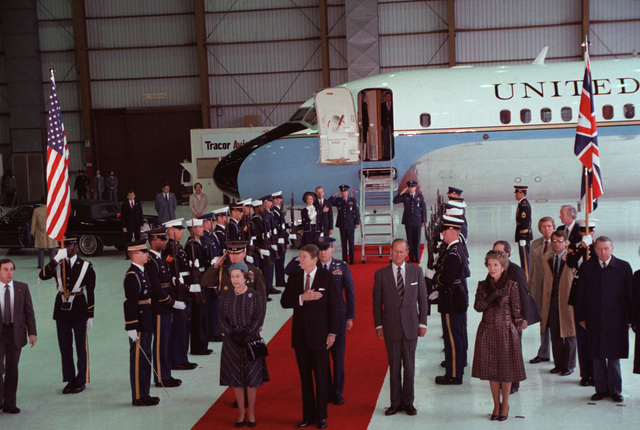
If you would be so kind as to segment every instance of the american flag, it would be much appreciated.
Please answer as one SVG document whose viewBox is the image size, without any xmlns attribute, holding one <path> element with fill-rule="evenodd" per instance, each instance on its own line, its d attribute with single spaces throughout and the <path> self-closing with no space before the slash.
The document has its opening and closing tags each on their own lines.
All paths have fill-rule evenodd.
<svg viewBox="0 0 640 430">
<path fill-rule="evenodd" d="M 49 103 L 49 111 L 47 131 L 47 185 L 48 189 L 47 200 L 47 235 L 56 240 L 61 241 L 67 229 L 67 223 L 70 210 L 70 198 L 68 168 L 69 164 L 69 152 L 61 114 L 61 111 L 57 96 L 53 71 L 51 73 L 51 89 Z"/>
<path fill-rule="evenodd" d="M 595 114 L 589 56 L 587 48 L 585 55 L 585 71 L 582 90 L 574 149 L 575 155 L 579 158 L 583 165 L 582 174 L 581 197 L 585 208 L 586 213 L 592 213 L 597 207 L 597 199 L 603 195 L 603 190 L 599 159 L 599 150 L 597 140 L 597 128 Z M 591 197 L 589 201 L 585 201 L 587 188 L 588 186 L 591 191 Z M 585 176 L 588 177 L 588 184 L 585 183 Z"/>
</svg>

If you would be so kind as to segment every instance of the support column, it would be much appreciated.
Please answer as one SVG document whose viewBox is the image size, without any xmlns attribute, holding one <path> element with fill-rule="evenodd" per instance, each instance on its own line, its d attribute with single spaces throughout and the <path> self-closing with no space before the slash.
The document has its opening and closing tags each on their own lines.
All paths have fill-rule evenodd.
<svg viewBox="0 0 640 430">
<path fill-rule="evenodd" d="M 82 128 L 85 144 L 84 148 L 85 152 L 85 161 L 88 168 L 88 177 L 93 178 L 96 169 L 100 168 L 99 162 L 96 158 L 94 142 L 92 138 L 93 127 L 92 118 L 92 100 L 91 87 L 90 68 L 88 50 L 88 42 L 86 24 L 86 13 L 84 0 L 72 0 L 74 30 L 76 45 L 76 52 L 82 115 Z"/>
<path fill-rule="evenodd" d="M 378 4 L 377 0 L 345 0 L 348 72 L 348 81 L 379 74 L 380 66 L 379 39 L 378 24 Z"/>
<path fill-rule="evenodd" d="M 207 48 L 205 44 L 206 40 L 206 25 L 204 0 L 194 0 L 195 22 L 197 46 L 197 52 L 199 71 L 200 92 L 202 116 L 202 127 L 206 129 L 211 128 L 210 114 L 209 110 L 210 100 L 209 77 L 207 58 Z"/>
<path fill-rule="evenodd" d="M 449 66 L 453 67 L 457 65 L 456 54 L 455 33 L 455 0 L 447 0 L 448 29 L 448 44 Z"/>
</svg>

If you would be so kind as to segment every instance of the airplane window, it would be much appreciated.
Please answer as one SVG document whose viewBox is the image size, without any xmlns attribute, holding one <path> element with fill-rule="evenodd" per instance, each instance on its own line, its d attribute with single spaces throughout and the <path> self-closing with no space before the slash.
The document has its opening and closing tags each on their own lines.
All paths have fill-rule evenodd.
<svg viewBox="0 0 640 430">
<path fill-rule="evenodd" d="M 500 120 L 502 124 L 509 124 L 511 121 L 511 114 L 510 110 L 504 110 L 500 111 Z"/>
<path fill-rule="evenodd" d="M 520 119 L 522 123 L 529 123 L 531 120 L 531 111 L 528 109 L 522 109 L 520 113 Z"/>
<path fill-rule="evenodd" d="M 542 108 L 541 111 L 541 121 L 544 122 L 550 122 L 552 118 L 551 109 L 547 108 Z"/>
<path fill-rule="evenodd" d="M 603 107 L 602 114 L 603 112 L 603 117 L 605 120 L 609 120 L 613 118 L 614 114 L 614 111 L 613 106 L 609 105 L 604 105 Z"/>
<path fill-rule="evenodd" d="M 634 118 L 635 116 L 635 106 L 632 104 L 625 104 L 623 107 L 624 113 L 624 117 L 628 119 Z"/>
<path fill-rule="evenodd" d="M 421 114 L 420 117 L 420 123 L 422 127 L 430 127 L 431 123 L 431 119 L 430 114 Z"/>
<path fill-rule="evenodd" d="M 317 123 L 317 119 L 315 107 L 314 107 L 309 110 L 309 111 L 304 117 L 304 121 L 308 124 L 313 127 L 318 124 Z"/>
<path fill-rule="evenodd" d="M 566 122 L 567 122 L 572 120 L 572 109 L 569 107 L 563 107 L 561 110 L 561 119 Z"/>
<path fill-rule="evenodd" d="M 299 108 L 289 120 L 289 122 L 296 122 L 301 121 L 304 117 L 308 110 L 308 108 Z"/>
</svg>

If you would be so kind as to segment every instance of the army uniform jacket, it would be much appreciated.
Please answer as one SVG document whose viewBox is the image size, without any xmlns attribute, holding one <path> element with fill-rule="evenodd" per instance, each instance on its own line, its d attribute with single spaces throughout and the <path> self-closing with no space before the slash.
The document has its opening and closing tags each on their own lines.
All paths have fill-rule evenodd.
<svg viewBox="0 0 640 430">
<path fill-rule="evenodd" d="M 533 239 L 533 234 L 531 228 L 531 207 L 529 203 L 525 197 L 518 204 L 516 214 L 516 222 L 515 241 L 525 240 L 529 241 L 529 240 Z"/>
<path fill-rule="evenodd" d="M 124 302 L 125 330 L 136 330 L 139 332 L 153 332 L 153 321 L 151 307 L 151 284 L 148 275 L 136 265 L 132 264 L 126 274 L 124 281 L 125 302 Z"/>
<path fill-rule="evenodd" d="M 58 293 L 55 300 L 53 316 L 54 320 L 69 322 L 85 321 L 89 318 L 94 318 L 95 300 L 94 292 L 95 288 L 96 276 L 91 262 L 76 257 L 75 263 L 70 267 L 69 259 L 63 260 L 65 265 L 64 271 L 66 280 L 66 288 L 69 293 L 68 299 L 64 299 L 63 295 L 64 289 L 64 283 L 62 283 L 62 261 L 59 265 L 55 260 L 51 260 L 39 273 L 40 279 L 47 280 L 52 278 L 56 279 Z M 66 304 L 63 307 L 63 302 L 70 302 L 70 305 Z M 82 277 L 81 282 L 77 285 L 81 275 Z M 82 269 L 86 263 L 86 270 Z"/>
<path fill-rule="evenodd" d="M 468 305 L 468 294 L 464 285 L 463 280 L 465 265 L 464 258 L 458 248 L 458 242 L 454 242 L 446 248 L 439 260 L 439 266 L 433 278 L 439 294 L 438 301 L 438 311 L 441 313 L 461 313 L 466 312 Z"/>
<path fill-rule="evenodd" d="M 145 271 L 150 281 L 150 287 L 152 303 L 152 313 L 155 315 L 168 315 L 173 313 L 173 305 L 176 301 L 172 295 L 171 282 L 171 275 L 168 265 L 164 259 L 153 251 L 149 251 L 149 261 L 145 265 Z"/>
<path fill-rule="evenodd" d="M 184 249 L 180 243 L 173 240 L 174 239 L 169 239 L 166 246 L 161 255 L 164 258 L 168 265 L 172 279 L 173 289 L 173 295 L 177 301 L 189 301 L 188 288 L 190 284 L 190 278 L 189 265 L 187 255 Z"/>
</svg>

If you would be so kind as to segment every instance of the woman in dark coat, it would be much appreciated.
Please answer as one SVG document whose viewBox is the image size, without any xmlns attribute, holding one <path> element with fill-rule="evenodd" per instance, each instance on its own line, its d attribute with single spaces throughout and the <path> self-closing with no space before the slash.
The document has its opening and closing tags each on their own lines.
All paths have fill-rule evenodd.
<svg viewBox="0 0 640 430">
<path fill-rule="evenodd" d="M 490 270 L 486 280 L 480 282 L 477 289 L 474 307 L 476 311 L 484 313 L 477 332 L 472 372 L 472 376 L 484 380 L 489 380 L 494 404 L 491 420 L 505 421 L 508 417 L 509 405 L 508 403 L 512 382 L 523 381 L 526 377 L 519 334 L 521 330 L 522 319 L 520 311 L 520 301 L 518 284 L 508 279 L 506 272 L 509 262 L 506 256 L 502 251 L 488 251 L 485 260 L 485 266 Z"/>
<path fill-rule="evenodd" d="M 302 220 L 303 234 L 302 245 L 311 244 L 315 244 L 322 231 L 322 227 L 321 223 L 322 218 L 314 204 L 316 199 L 314 193 L 310 192 L 306 192 L 303 196 L 303 200 L 307 205 L 301 212 Z"/>
<path fill-rule="evenodd" d="M 230 265 L 229 270 L 233 291 L 226 291 L 222 293 L 220 308 L 220 325 L 225 336 L 223 342 L 221 356 L 220 384 L 233 387 L 239 410 L 239 417 L 235 427 L 242 427 L 246 420 L 249 427 L 256 427 L 255 406 L 257 388 L 264 382 L 269 381 L 265 358 L 261 357 L 254 360 L 250 360 L 247 349 L 247 342 L 260 338 L 259 329 L 263 325 L 264 315 L 263 299 L 259 292 L 247 287 L 248 269 L 245 263 L 240 262 Z M 248 404 L 248 410 L 245 415 L 245 387 L 247 392 Z"/>
</svg>

